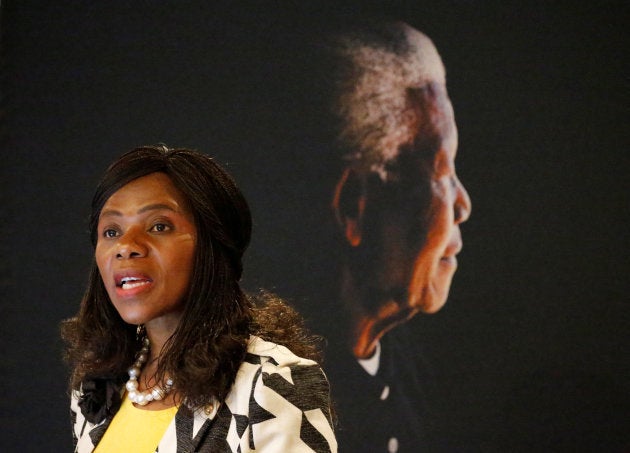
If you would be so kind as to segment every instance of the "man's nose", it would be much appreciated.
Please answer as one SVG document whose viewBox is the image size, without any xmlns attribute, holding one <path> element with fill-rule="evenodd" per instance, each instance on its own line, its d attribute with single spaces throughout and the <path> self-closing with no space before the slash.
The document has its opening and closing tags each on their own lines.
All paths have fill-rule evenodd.
<svg viewBox="0 0 630 453">
<path fill-rule="evenodd" d="M 459 179 L 457 179 L 456 190 L 456 195 L 454 207 L 455 213 L 454 219 L 457 224 L 467 221 L 471 213 L 472 206 L 470 198 L 465 188 Z"/>
<path fill-rule="evenodd" d="M 142 233 L 130 228 L 119 240 L 115 258 L 122 259 L 138 258 L 146 256 L 147 249 L 142 238 Z"/>
</svg>

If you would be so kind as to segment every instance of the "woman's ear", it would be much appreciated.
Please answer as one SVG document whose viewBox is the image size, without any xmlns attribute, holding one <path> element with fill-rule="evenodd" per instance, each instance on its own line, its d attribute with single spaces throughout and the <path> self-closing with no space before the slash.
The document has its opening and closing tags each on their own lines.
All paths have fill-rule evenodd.
<svg viewBox="0 0 630 453">
<path fill-rule="evenodd" d="M 354 247 L 360 245 L 362 238 L 362 226 L 364 213 L 367 199 L 365 178 L 361 175 L 351 168 L 346 168 L 336 184 L 332 204 L 332 208 L 339 226 L 347 242 Z"/>
</svg>

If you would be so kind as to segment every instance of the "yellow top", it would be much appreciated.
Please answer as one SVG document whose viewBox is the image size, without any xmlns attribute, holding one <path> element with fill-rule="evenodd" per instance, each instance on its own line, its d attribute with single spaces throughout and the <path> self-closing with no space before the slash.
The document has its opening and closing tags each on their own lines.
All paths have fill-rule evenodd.
<svg viewBox="0 0 630 453">
<path fill-rule="evenodd" d="M 94 451 L 96 453 L 118 453 L 122 452 L 147 453 L 154 453 L 169 424 L 173 419 L 178 409 L 178 406 L 155 411 L 136 408 L 125 394 L 120 408 Z"/>
</svg>

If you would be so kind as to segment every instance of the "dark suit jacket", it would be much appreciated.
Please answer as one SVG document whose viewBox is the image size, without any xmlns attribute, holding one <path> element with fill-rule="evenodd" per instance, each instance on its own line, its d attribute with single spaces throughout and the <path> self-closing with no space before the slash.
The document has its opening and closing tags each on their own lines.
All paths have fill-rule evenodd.
<svg viewBox="0 0 630 453">
<path fill-rule="evenodd" d="M 366 452 L 385 452 L 396 451 L 401 453 L 422 451 L 422 447 L 425 437 L 425 425 L 427 415 L 425 389 L 429 385 L 430 375 L 419 353 L 419 347 L 413 343 L 402 325 L 384 336 L 381 342 L 381 354 L 380 365 L 376 376 L 370 376 L 351 354 L 332 341 L 326 356 L 326 366 L 338 418 L 337 436 L 339 444 L 339 451 L 343 453 Z"/>
</svg>

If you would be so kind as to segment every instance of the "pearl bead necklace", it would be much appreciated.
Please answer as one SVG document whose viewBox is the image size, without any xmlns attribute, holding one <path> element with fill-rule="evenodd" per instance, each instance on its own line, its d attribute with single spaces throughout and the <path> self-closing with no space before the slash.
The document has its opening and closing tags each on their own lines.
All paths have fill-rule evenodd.
<svg viewBox="0 0 630 453">
<path fill-rule="evenodd" d="M 150 346 L 149 338 L 143 337 L 143 346 L 137 355 L 135 363 L 128 370 L 129 379 L 126 383 L 127 395 L 132 402 L 142 406 L 146 405 L 152 401 L 162 400 L 172 389 L 174 383 L 171 378 L 167 378 L 164 388 L 158 385 L 144 391 L 138 391 L 138 381 L 143 365 L 147 362 Z"/>
</svg>

